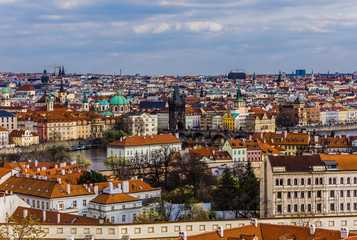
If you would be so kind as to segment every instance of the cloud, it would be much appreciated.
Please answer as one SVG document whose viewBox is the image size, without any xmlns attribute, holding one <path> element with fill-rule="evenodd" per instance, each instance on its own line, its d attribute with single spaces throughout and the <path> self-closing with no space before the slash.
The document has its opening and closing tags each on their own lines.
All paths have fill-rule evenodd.
<svg viewBox="0 0 357 240">
<path fill-rule="evenodd" d="M 170 31 L 175 25 L 177 30 L 177 25 L 166 23 L 151 23 L 149 24 L 139 25 L 134 27 L 134 31 L 139 34 L 149 33 L 153 33 L 157 34 L 169 31 Z"/>
<path fill-rule="evenodd" d="M 213 22 L 190 22 L 186 23 L 186 25 L 191 31 L 198 32 L 202 31 L 217 32 L 221 31 L 223 28 L 224 27 L 220 24 Z"/>
</svg>

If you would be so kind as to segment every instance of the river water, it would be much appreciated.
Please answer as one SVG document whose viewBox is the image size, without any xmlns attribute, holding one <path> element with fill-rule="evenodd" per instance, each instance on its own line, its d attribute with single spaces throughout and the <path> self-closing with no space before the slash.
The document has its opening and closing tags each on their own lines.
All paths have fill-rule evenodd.
<svg viewBox="0 0 357 240">
<path fill-rule="evenodd" d="M 93 149 L 89 149 L 78 151 L 76 152 L 83 154 L 83 155 L 86 159 L 91 161 L 92 163 L 91 169 L 96 171 L 100 170 L 104 170 L 108 169 L 104 166 L 104 162 L 106 159 L 106 148 L 91 148 Z"/>
</svg>

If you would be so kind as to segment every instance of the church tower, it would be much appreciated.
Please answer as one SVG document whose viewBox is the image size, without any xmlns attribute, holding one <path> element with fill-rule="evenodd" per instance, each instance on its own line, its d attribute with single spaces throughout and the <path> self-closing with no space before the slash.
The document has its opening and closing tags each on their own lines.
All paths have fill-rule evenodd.
<svg viewBox="0 0 357 240">
<path fill-rule="evenodd" d="M 87 96 L 84 92 L 84 96 L 82 106 L 82 111 L 89 111 L 89 105 L 87 97 Z"/>
<path fill-rule="evenodd" d="M 10 92 L 7 88 L 3 88 L 1 92 L 1 106 L 11 106 Z"/>
<path fill-rule="evenodd" d="M 182 95 L 180 97 L 179 88 L 175 86 L 173 95 L 173 99 L 169 101 L 169 129 L 173 131 L 174 130 L 183 130 L 186 128 L 185 121 L 185 99 L 184 95 Z"/>
<path fill-rule="evenodd" d="M 96 93 L 96 96 L 95 101 L 93 106 L 95 109 L 99 109 L 99 102 L 100 102 L 98 93 Z"/>
<path fill-rule="evenodd" d="M 257 81 L 255 71 L 254 73 L 252 83 L 253 86 L 256 86 L 257 85 Z"/>
<path fill-rule="evenodd" d="M 241 89 L 239 84 L 238 86 L 236 99 L 233 102 L 233 110 L 234 108 L 235 112 L 240 113 L 246 113 L 247 111 L 245 100 L 243 98 L 241 94 Z"/>
<path fill-rule="evenodd" d="M 279 75 L 277 81 L 277 87 L 280 88 L 284 87 L 284 81 L 282 80 L 282 76 L 281 71 L 279 71 Z"/>
<path fill-rule="evenodd" d="M 65 104 L 66 100 L 67 93 L 64 89 L 64 80 L 62 80 L 61 83 L 60 89 L 58 93 L 58 98 L 59 96 L 60 102 L 61 104 Z"/>
<path fill-rule="evenodd" d="M 54 109 L 54 105 L 53 100 L 51 94 L 52 93 L 49 93 L 46 104 L 47 106 L 47 110 L 48 112 L 52 112 Z"/>
</svg>

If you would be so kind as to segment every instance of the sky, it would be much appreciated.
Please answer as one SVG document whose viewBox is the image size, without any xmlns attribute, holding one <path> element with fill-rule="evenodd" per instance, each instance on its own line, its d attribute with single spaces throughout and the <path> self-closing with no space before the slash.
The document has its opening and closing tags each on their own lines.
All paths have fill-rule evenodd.
<svg viewBox="0 0 357 240">
<path fill-rule="evenodd" d="M 118 74 L 122 69 L 122 74 L 162 75 L 209 75 L 226 74 L 232 70 L 242 70 L 250 74 L 254 72 L 258 74 L 285 72 L 290 73 L 296 69 L 305 69 L 309 72 L 319 73 L 350 72 L 357 71 L 355 56 L 357 56 L 357 5 L 355 0 L 194 0 L 6 0 L 0 0 L 0 72 L 42 72 L 45 66 L 64 65 L 67 73 L 91 73 Z"/>
</svg>

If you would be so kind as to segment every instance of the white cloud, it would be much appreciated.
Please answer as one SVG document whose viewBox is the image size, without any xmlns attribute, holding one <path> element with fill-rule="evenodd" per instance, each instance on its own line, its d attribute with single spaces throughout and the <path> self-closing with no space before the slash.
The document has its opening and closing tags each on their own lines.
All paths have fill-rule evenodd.
<svg viewBox="0 0 357 240">
<path fill-rule="evenodd" d="M 41 19 L 56 20 L 62 19 L 63 17 L 59 15 L 40 15 L 39 18 Z"/>
<path fill-rule="evenodd" d="M 187 21 L 186 26 L 192 31 L 198 32 L 201 31 L 218 32 L 222 30 L 223 28 L 224 27 L 220 24 L 213 22 L 188 22 Z"/>
<path fill-rule="evenodd" d="M 123 55 L 123 53 L 119 52 L 113 52 L 109 54 L 112 55 L 110 56 L 117 57 Z"/>
<path fill-rule="evenodd" d="M 87 4 L 88 4 L 88 0 L 68 0 L 62 1 L 64 0 L 61 0 L 57 1 L 57 6 L 64 9 L 68 9 L 81 6 Z"/>
<path fill-rule="evenodd" d="M 152 23 L 148 24 L 140 25 L 134 27 L 134 31 L 139 34 L 147 33 L 151 32 L 157 34 L 169 31 L 173 28 L 173 24 L 165 23 Z M 176 24 L 176 28 L 177 30 L 177 26 Z"/>
</svg>

